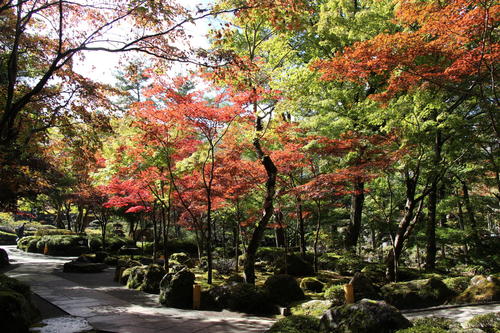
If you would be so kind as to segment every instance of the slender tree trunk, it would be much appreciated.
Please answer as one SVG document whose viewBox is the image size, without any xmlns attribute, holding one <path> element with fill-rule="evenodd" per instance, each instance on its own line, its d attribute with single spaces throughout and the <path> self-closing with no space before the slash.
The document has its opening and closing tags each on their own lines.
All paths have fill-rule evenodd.
<svg viewBox="0 0 500 333">
<path fill-rule="evenodd" d="M 354 193 L 351 194 L 351 202 L 350 221 L 346 235 L 345 244 L 345 249 L 355 249 L 358 242 L 359 237 L 361 229 L 362 215 L 364 200 L 364 183 L 360 181 L 356 181 L 354 184 Z"/>
<path fill-rule="evenodd" d="M 304 222 L 303 213 L 302 200 L 299 194 L 296 197 L 296 208 L 298 220 L 299 240 L 300 250 L 301 256 L 304 258 L 306 254 L 306 248 L 305 233 Z"/>
<path fill-rule="evenodd" d="M 321 228 L 321 205 L 320 201 L 316 201 L 317 209 L 317 217 L 315 235 L 313 247 L 314 255 L 314 270 L 317 274 L 318 270 L 318 249 L 317 249 L 319 241 L 319 236 Z"/>
<path fill-rule="evenodd" d="M 436 242 L 436 216 L 438 189 L 438 172 L 441 161 L 441 152 L 442 146 L 441 131 L 437 128 L 436 133 L 434 147 L 434 170 L 434 174 L 429 194 L 428 205 L 429 214 L 428 215 L 426 230 L 426 253 L 425 266 L 426 270 L 433 270 L 435 267 L 437 249 Z"/>
<path fill-rule="evenodd" d="M 246 252 L 246 258 L 244 266 L 244 274 L 245 282 L 255 284 L 255 263 L 257 250 L 263 238 L 265 229 L 274 212 L 273 203 L 275 194 L 276 186 L 277 169 L 271 158 L 267 155 L 265 155 L 260 144 L 260 140 L 256 136 L 253 143 L 255 149 L 266 171 L 267 179 L 265 187 L 266 189 L 266 194 L 264 199 L 263 208 L 264 213 L 259 222 L 257 222 Z M 263 129 L 260 124 L 261 120 L 258 116 L 256 127 L 258 132 Z"/>
<path fill-rule="evenodd" d="M 461 230 L 465 231 L 466 228 L 465 227 L 463 210 L 461 200 L 458 200 L 458 219 L 459 225 Z M 463 251 L 464 250 L 465 262 L 467 265 L 469 253 L 468 248 L 468 244 L 466 238 L 464 241 Z"/>
<path fill-rule="evenodd" d="M 467 214 L 469 219 L 470 225 L 472 229 L 472 235 L 476 246 L 480 247 L 481 246 L 476 222 L 474 209 L 470 200 L 468 188 L 466 181 L 462 181 L 463 198 L 464 200 L 465 206 L 467 210 Z"/>
</svg>

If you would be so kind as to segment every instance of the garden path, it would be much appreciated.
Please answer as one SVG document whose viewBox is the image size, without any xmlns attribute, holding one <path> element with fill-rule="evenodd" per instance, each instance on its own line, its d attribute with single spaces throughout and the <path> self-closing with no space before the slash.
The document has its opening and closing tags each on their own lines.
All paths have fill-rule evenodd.
<svg viewBox="0 0 500 333">
<path fill-rule="evenodd" d="M 113 281 L 113 269 L 108 269 L 101 273 L 85 274 L 71 273 L 63 273 L 61 266 L 71 258 L 50 257 L 39 254 L 24 253 L 13 246 L 5 246 L 13 267 L 6 274 L 29 284 L 33 292 L 45 300 L 58 307 L 70 315 L 86 319 L 94 329 L 107 332 L 132 333 L 214 333 L 263 332 L 271 326 L 274 321 L 268 318 L 255 317 L 227 311 L 218 312 L 186 310 L 162 307 L 157 300 L 158 296 L 128 289 Z"/>
</svg>

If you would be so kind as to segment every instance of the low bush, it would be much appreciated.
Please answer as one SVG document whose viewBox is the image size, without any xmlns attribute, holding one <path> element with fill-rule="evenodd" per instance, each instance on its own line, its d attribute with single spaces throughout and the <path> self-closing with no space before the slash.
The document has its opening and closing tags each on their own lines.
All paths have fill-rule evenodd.
<svg viewBox="0 0 500 333">
<path fill-rule="evenodd" d="M 500 312 L 496 312 L 494 313 L 490 313 L 476 316 L 471 319 L 467 322 L 467 327 L 472 328 L 477 328 L 487 333 L 496 333 L 500 332 Z"/>
<path fill-rule="evenodd" d="M 229 275 L 233 272 L 234 272 L 236 266 L 235 264 L 235 260 L 233 259 L 228 259 L 220 258 L 218 259 L 214 259 L 213 262 L 213 268 L 219 272 L 221 274 L 225 275 Z"/>
<path fill-rule="evenodd" d="M 331 301 L 333 306 L 340 305 L 341 305 L 345 303 L 345 294 L 343 285 L 333 285 L 326 288 L 326 289 L 324 293 L 324 298 Z"/>
<path fill-rule="evenodd" d="M 426 318 L 421 318 L 417 319 L 412 322 L 414 326 L 414 327 L 423 326 L 443 329 L 448 330 L 457 328 L 461 328 L 460 324 L 450 319 L 443 317 L 424 317 Z"/>
<path fill-rule="evenodd" d="M 38 252 L 37 243 L 41 240 L 41 236 L 28 236 L 20 239 L 17 244 L 17 247 L 22 250 L 26 252 L 34 252 L 34 253 Z"/>
<path fill-rule="evenodd" d="M 293 316 L 286 317 L 274 323 L 271 327 L 266 333 L 317 333 L 319 330 L 319 319 L 311 316 L 301 315 L 291 315 Z"/>
<path fill-rule="evenodd" d="M 88 242 L 86 236 L 74 235 L 50 235 L 44 236 L 39 240 L 43 243 L 44 252 L 47 248 L 47 254 L 51 255 L 66 256 L 76 256 L 88 252 L 88 248 L 87 246 Z M 39 248 L 42 246 L 40 244 Z"/>
<path fill-rule="evenodd" d="M 450 277 L 452 278 L 447 278 L 442 280 L 445 285 L 456 295 L 458 295 L 465 291 L 469 285 L 471 278 L 472 277 Z"/>
<path fill-rule="evenodd" d="M 66 229 L 55 229 L 45 228 L 43 229 L 39 229 L 35 232 L 35 236 L 40 236 L 59 235 L 76 235 L 76 233 L 70 230 Z"/>
</svg>

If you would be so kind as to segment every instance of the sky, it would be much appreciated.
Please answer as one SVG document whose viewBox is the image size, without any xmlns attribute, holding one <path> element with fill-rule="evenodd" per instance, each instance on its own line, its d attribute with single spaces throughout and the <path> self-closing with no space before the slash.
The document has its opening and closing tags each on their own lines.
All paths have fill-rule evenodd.
<svg viewBox="0 0 500 333">
<path fill-rule="evenodd" d="M 100 51 L 87 52 L 83 60 L 77 60 L 75 63 L 75 71 L 80 74 L 100 82 L 113 85 L 117 80 L 113 77 L 119 66 L 119 62 L 120 58 L 119 54 Z M 199 20 L 194 23 L 189 23 L 184 26 L 187 35 L 193 36 L 190 39 L 190 44 L 196 47 L 208 48 L 209 44 L 206 36 L 208 32 L 210 20 L 208 19 Z M 190 1 L 188 0 L 176 0 L 186 8 L 193 10 L 198 6 L 205 8 L 213 1 L 207 0 Z M 173 65 L 171 71 L 177 73 L 183 73 L 186 69 L 186 65 L 178 63 Z"/>
</svg>

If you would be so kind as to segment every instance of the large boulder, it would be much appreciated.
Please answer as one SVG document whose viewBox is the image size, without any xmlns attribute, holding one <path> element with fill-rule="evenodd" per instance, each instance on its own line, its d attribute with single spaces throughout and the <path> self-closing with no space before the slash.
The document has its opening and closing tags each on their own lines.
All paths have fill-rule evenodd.
<svg viewBox="0 0 500 333">
<path fill-rule="evenodd" d="M 268 293 L 264 288 L 245 283 L 238 283 L 234 282 L 232 283 L 211 288 L 208 292 L 202 294 L 202 308 L 206 310 L 215 310 L 228 309 L 234 311 L 242 312 L 250 314 L 265 315 L 278 314 L 278 309 L 271 300 Z"/>
<path fill-rule="evenodd" d="M 457 297 L 455 298 L 455 302 L 462 303 L 478 303 L 490 301 L 500 301 L 500 280 L 493 276 L 489 276 L 479 275 L 473 277 L 470 281 L 468 288 Z"/>
<path fill-rule="evenodd" d="M 129 260 L 131 259 L 125 260 L 120 259 L 116 262 L 116 266 L 114 276 L 114 281 L 118 282 L 122 280 L 121 278 L 123 273 L 127 268 L 131 268 L 137 266 L 141 266 L 141 262 L 134 260 Z"/>
<path fill-rule="evenodd" d="M 122 275 L 122 279 L 124 279 L 124 275 L 128 275 L 127 283 L 127 287 L 133 289 L 140 290 L 149 293 L 156 294 L 160 294 L 160 283 L 166 272 L 162 267 L 156 264 L 151 264 L 147 266 L 138 266 L 130 268 L 128 273 L 126 269 Z"/>
<path fill-rule="evenodd" d="M 283 274 L 281 275 L 275 275 L 270 277 L 265 281 L 264 286 L 268 293 L 272 301 L 277 304 L 285 306 L 294 301 L 301 300 L 305 298 L 305 296 L 302 290 L 299 286 L 295 278 L 290 275 Z"/>
<path fill-rule="evenodd" d="M 8 254 L 5 249 L 0 248 L 0 268 L 4 267 L 9 265 L 9 259 Z"/>
<path fill-rule="evenodd" d="M 365 298 L 370 299 L 380 299 L 380 295 L 376 287 L 372 284 L 371 280 L 367 277 L 363 273 L 357 272 L 349 282 L 353 286 L 355 301 L 358 301 Z"/>
<path fill-rule="evenodd" d="M 382 301 L 375 301 L 364 299 L 357 303 L 339 306 L 331 309 L 325 312 L 320 321 L 320 332 L 329 333 L 348 333 L 352 332 L 361 333 L 392 333 L 398 330 L 407 328 L 413 326 L 408 319 L 407 319 L 395 308 Z"/>
<path fill-rule="evenodd" d="M 159 299 L 160 303 L 168 307 L 185 308 L 192 308 L 193 294 L 193 287 L 195 279 L 195 275 L 187 269 L 181 269 L 180 271 L 169 273 L 164 276 L 160 283 L 160 295 Z"/>
<path fill-rule="evenodd" d="M 453 292 L 440 280 L 435 278 L 429 278 L 431 279 L 417 280 L 406 282 L 391 283 L 386 285 L 381 288 L 382 298 L 388 303 L 400 309 L 414 309 L 435 306 L 443 304 L 453 296 Z"/>
<path fill-rule="evenodd" d="M 83 262 L 76 261 L 72 261 L 64 264 L 63 268 L 63 272 L 68 273 L 97 273 L 101 272 L 108 267 L 106 264 L 101 263 Z"/>
<path fill-rule="evenodd" d="M 170 255 L 169 260 L 172 260 L 179 263 L 179 264 L 184 265 L 191 268 L 194 266 L 193 263 L 192 259 L 185 253 L 183 252 L 177 252 L 179 253 L 174 253 Z"/>
</svg>

